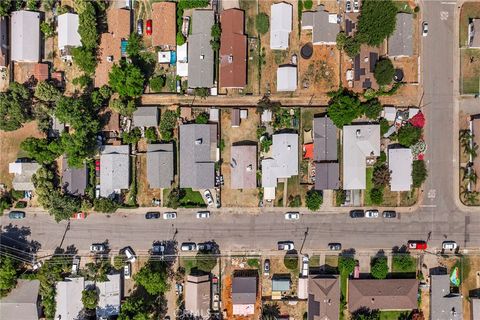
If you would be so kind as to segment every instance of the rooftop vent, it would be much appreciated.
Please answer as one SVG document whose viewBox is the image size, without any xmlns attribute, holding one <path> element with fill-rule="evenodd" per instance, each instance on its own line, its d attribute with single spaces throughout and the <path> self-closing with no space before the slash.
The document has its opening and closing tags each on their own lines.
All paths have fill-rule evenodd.
<svg viewBox="0 0 480 320">
<path fill-rule="evenodd" d="M 200 55 L 200 60 L 204 60 L 205 56 L 204 55 Z"/>
<path fill-rule="evenodd" d="M 195 144 L 197 145 L 201 145 L 203 141 L 202 138 L 198 138 L 200 139 L 196 139 Z"/>
<path fill-rule="evenodd" d="M 360 137 L 361 135 L 361 129 L 357 129 L 356 132 L 356 137 Z"/>
<path fill-rule="evenodd" d="M 228 63 L 232 63 L 233 61 L 233 55 L 229 55 L 228 58 Z"/>
</svg>

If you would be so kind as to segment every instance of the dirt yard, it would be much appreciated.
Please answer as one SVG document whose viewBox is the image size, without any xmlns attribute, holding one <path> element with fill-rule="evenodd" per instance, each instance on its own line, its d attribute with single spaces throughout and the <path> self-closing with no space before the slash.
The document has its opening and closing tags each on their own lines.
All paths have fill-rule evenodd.
<svg viewBox="0 0 480 320">
<path fill-rule="evenodd" d="M 22 141 L 29 137 L 43 137 L 43 135 L 37 128 L 37 123 L 33 121 L 26 124 L 21 128 L 15 131 L 8 132 L 0 131 L 0 148 L 1 152 L 0 171 L 0 183 L 4 183 L 9 189 L 12 185 L 12 176 L 8 172 L 8 167 L 10 162 L 14 162 L 19 155 L 20 149 L 20 145 Z"/>
<path fill-rule="evenodd" d="M 147 176 L 147 158 L 146 154 L 138 154 L 136 158 L 137 164 L 136 162 L 137 168 L 137 181 L 138 185 L 137 200 L 139 206 L 152 206 L 152 201 L 155 197 L 155 199 L 160 199 L 162 195 L 161 189 L 152 189 L 148 187 Z"/>
<path fill-rule="evenodd" d="M 339 81 L 339 72 L 340 54 L 338 49 L 334 46 L 315 45 L 312 57 L 307 60 L 304 59 L 299 56 L 299 70 L 298 68 L 299 79 L 297 92 L 308 95 L 326 93 L 338 89 Z M 310 41 L 311 41 L 311 35 L 306 32 L 302 32 L 302 39 L 301 46 Z"/>
<path fill-rule="evenodd" d="M 230 163 L 231 155 L 230 151 L 231 149 L 232 143 L 243 141 L 257 141 L 256 132 L 258 126 L 260 122 L 259 116 L 252 107 L 248 111 L 248 119 L 241 119 L 240 127 L 233 128 L 231 125 L 231 109 L 221 109 L 221 122 L 220 126 L 221 138 L 224 143 L 225 148 L 221 152 L 222 161 L 221 171 L 224 177 L 224 185 L 221 192 L 222 200 L 222 206 L 229 207 L 258 207 L 258 189 L 230 189 L 231 183 L 230 173 L 231 171 Z"/>
<path fill-rule="evenodd" d="M 461 66 L 460 86 L 461 94 L 476 94 L 480 92 L 480 49 L 468 49 L 464 48 L 460 50 L 460 68 Z"/>
</svg>

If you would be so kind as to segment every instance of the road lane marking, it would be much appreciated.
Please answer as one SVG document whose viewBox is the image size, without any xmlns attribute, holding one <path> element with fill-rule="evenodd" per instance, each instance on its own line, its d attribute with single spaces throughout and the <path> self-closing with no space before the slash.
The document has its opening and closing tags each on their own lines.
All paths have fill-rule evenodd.
<svg viewBox="0 0 480 320">
<path fill-rule="evenodd" d="M 428 192 L 427 197 L 430 199 L 434 199 L 436 196 L 436 189 L 430 189 Z"/>
<path fill-rule="evenodd" d="M 441 2 L 441 4 L 443 4 L 446 5 L 444 4 L 451 5 L 455 5 L 458 3 L 454 2 Z"/>
<path fill-rule="evenodd" d="M 430 205 L 419 205 L 419 207 L 426 208 L 435 208 L 438 206 L 433 204 L 432 204 Z"/>
<path fill-rule="evenodd" d="M 440 14 L 440 19 L 443 20 L 447 20 L 449 15 L 448 11 L 441 11 Z"/>
</svg>

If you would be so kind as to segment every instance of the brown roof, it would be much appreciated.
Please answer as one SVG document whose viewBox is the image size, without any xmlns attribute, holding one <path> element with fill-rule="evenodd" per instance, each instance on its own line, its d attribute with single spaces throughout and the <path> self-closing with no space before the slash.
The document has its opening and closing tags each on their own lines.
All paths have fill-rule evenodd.
<svg viewBox="0 0 480 320">
<path fill-rule="evenodd" d="M 102 131 L 106 132 L 107 131 L 114 131 L 119 132 L 120 130 L 120 114 L 109 109 L 104 110 L 100 115 L 102 124 L 104 124 Z"/>
<path fill-rule="evenodd" d="M 418 283 L 417 279 L 387 279 L 383 280 L 362 279 L 348 280 L 348 307 L 350 312 L 354 312 L 363 307 L 371 309 L 386 310 L 407 310 L 416 309 L 418 305 L 417 301 Z"/>
<path fill-rule="evenodd" d="M 44 63 L 36 63 L 34 67 L 34 77 L 39 81 L 45 81 L 49 79 L 49 69 L 48 64 Z"/>
<path fill-rule="evenodd" d="M 197 276 L 191 275 L 187 275 L 187 281 L 185 287 L 185 309 L 193 314 L 198 315 L 206 316 L 209 310 L 210 302 L 210 282 L 209 275 Z"/>
<path fill-rule="evenodd" d="M 247 67 L 247 37 L 244 33 L 244 12 L 239 9 L 232 8 L 221 12 L 220 18 L 222 30 L 221 36 L 220 57 L 220 87 L 229 88 L 241 88 L 245 87 L 247 80 L 247 75 L 246 71 Z"/>
<path fill-rule="evenodd" d="M 152 46 L 176 46 L 176 4 L 173 2 L 157 2 L 152 4 Z"/>
<path fill-rule="evenodd" d="M 308 320 L 339 320 L 340 293 L 340 284 L 338 276 L 326 276 L 319 275 L 315 276 L 310 276 L 308 280 Z"/>
<path fill-rule="evenodd" d="M 98 87 L 108 84 L 109 73 L 114 63 L 119 61 L 121 57 L 121 39 L 128 39 L 131 30 L 130 15 L 130 11 L 125 9 L 117 9 L 110 7 L 107 11 L 107 18 L 108 30 L 109 32 L 101 34 L 100 42 L 99 59 L 95 74 L 95 86 Z M 113 62 L 107 61 L 107 57 L 113 56 Z"/>
</svg>

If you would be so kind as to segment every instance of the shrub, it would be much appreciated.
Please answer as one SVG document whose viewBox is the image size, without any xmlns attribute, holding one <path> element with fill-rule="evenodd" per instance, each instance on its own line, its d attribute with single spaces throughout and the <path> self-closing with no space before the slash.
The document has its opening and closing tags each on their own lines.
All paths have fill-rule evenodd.
<svg viewBox="0 0 480 320">
<path fill-rule="evenodd" d="M 388 167 L 384 164 L 377 166 L 374 168 L 373 175 L 373 183 L 376 188 L 382 188 L 387 186 L 390 182 L 390 171 Z"/>
<path fill-rule="evenodd" d="M 346 199 L 346 194 L 345 190 L 340 189 L 335 191 L 336 203 L 337 206 L 339 206 L 345 203 Z"/>
<path fill-rule="evenodd" d="M 413 187 L 417 188 L 421 186 L 426 179 L 428 175 L 427 169 L 424 161 L 422 160 L 414 160 L 412 166 L 412 181 Z"/>
<path fill-rule="evenodd" d="M 209 118 L 208 114 L 204 113 L 202 113 L 198 115 L 195 119 L 195 123 L 198 124 L 207 124 L 209 119 Z"/>
<path fill-rule="evenodd" d="M 122 139 L 123 143 L 128 144 L 136 144 L 141 138 L 141 132 L 139 128 L 137 127 L 135 128 L 134 128 L 130 131 L 129 132 L 125 131 L 122 134 Z"/>
<path fill-rule="evenodd" d="M 323 198 L 321 192 L 312 189 L 307 192 L 306 197 L 306 207 L 312 211 L 317 211 L 320 207 L 323 202 Z"/>
<path fill-rule="evenodd" d="M 178 31 L 176 35 L 176 44 L 179 46 L 183 45 L 185 42 L 185 38 L 181 31 Z"/>
<path fill-rule="evenodd" d="M 303 4 L 305 9 L 307 10 L 311 10 L 313 6 L 313 0 L 305 0 Z"/>
<path fill-rule="evenodd" d="M 409 147 L 413 145 L 418 142 L 421 137 L 422 133 L 422 129 L 418 127 L 416 127 L 409 123 L 407 123 L 407 124 L 401 127 L 398 131 L 398 142 L 403 145 L 407 147 Z"/>
<path fill-rule="evenodd" d="M 296 254 L 291 254 L 287 253 L 284 258 L 284 264 L 287 269 L 292 270 L 297 270 L 298 268 L 298 255 Z"/>
<path fill-rule="evenodd" d="M 387 258 L 383 256 L 379 257 L 377 257 L 372 260 L 371 265 L 371 275 L 376 279 L 385 279 L 388 273 L 388 269 Z"/>
<path fill-rule="evenodd" d="M 107 213 L 111 213 L 115 212 L 118 206 L 116 202 L 115 203 L 112 199 L 106 198 L 99 198 L 94 200 L 94 210 L 98 212 Z"/>
<path fill-rule="evenodd" d="M 379 101 L 378 99 L 373 99 L 368 101 L 363 104 L 364 108 L 364 112 L 367 117 L 374 120 L 379 118 L 380 114 L 383 109 L 383 107 Z"/>
<path fill-rule="evenodd" d="M 381 86 L 390 84 L 393 80 L 393 79 L 395 72 L 393 65 L 390 59 L 386 58 L 387 59 L 382 59 L 377 62 L 375 66 L 374 72 L 374 76 L 379 86 L 380 85 Z"/>
<path fill-rule="evenodd" d="M 384 199 L 383 198 L 384 192 L 383 194 L 383 190 L 384 189 L 375 187 L 371 189 L 370 194 L 370 199 L 373 204 L 377 204 L 378 205 L 382 204 Z"/>
<path fill-rule="evenodd" d="M 150 127 L 145 130 L 145 137 L 149 143 L 155 142 L 158 141 L 158 137 L 157 132 L 155 127 Z"/>
<path fill-rule="evenodd" d="M 267 33 L 269 29 L 269 16 L 266 14 L 262 12 L 256 16 L 255 23 L 257 32 L 262 35 Z"/>
<path fill-rule="evenodd" d="M 383 118 L 381 118 L 379 122 L 380 122 L 380 130 L 381 136 L 382 136 L 387 133 L 390 128 L 390 125 L 387 119 Z"/>
<path fill-rule="evenodd" d="M 397 271 L 406 272 L 408 272 L 415 269 L 415 261 L 413 257 L 406 253 L 402 253 L 400 254 L 394 254 L 392 258 L 392 264 Z"/>
<path fill-rule="evenodd" d="M 301 203 L 302 204 L 300 195 L 297 195 L 293 197 L 290 197 L 289 202 L 289 207 L 301 207 Z"/>
<path fill-rule="evenodd" d="M 247 265 L 252 268 L 258 268 L 260 265 L 259 259 L 255 258 L 251 258 L 247 259 Z"/>
<path fill-rule="evenodd" d="M 165 85 L 166 81 L 165 77 L 163 75 L 159 75 L 151 78 L 149 83 L 150 87 L 151 90 L 155 92 L 160 92 Z"/>
</svg>

